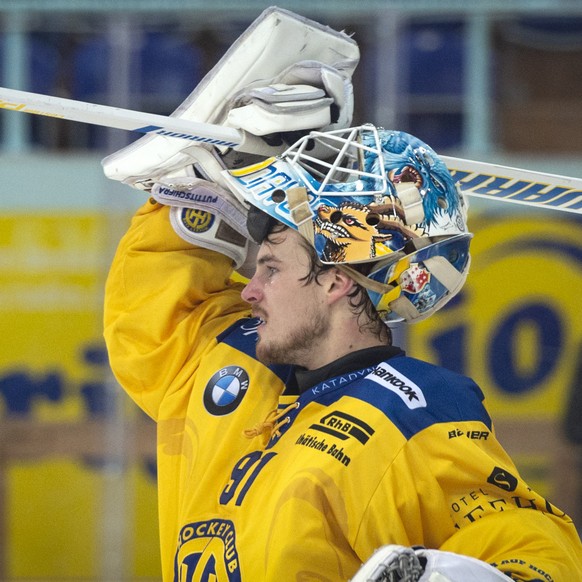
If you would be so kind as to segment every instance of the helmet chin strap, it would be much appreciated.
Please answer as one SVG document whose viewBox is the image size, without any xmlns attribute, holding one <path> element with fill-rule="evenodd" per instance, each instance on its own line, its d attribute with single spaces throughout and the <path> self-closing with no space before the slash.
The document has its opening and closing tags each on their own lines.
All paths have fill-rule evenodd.
<svg viewBox="0 0 582 582">
<path fill-rule="evenodd" d="M 463 272 L 459 272 L 444 256 L 435 256 L 425 259 L 424 264 L 428 269 L 432 276 L 436 277 L 447 289 L 449 293 L 440 299 L 434 307 L 434 308 L 425 313 L 419 312 L 416 306 L 407 298 L 402 294 L 388 304 L 392 311 L 408 322 L 413 322 L 422 320 L 429 316 L 438 305 L 438 310 L 447 303 L 462 287 L 468 274 L 468 267 Z"/>
<path fill-rule="evenodd" d="M 295 187 L 285 190 L 286 198 L 291 216 L 297 227 L 300 234 L 314 247 L 314 235 L 312 218 L 313 212 L 310 207 L 306 187 Z"/>
<path fill-rule="evenodd" d="M 368 290 L 385 295 L 395 289 L 395 286 L 390 284 L 381 283 L 377 281 L 370 279 L 349 265 L 347 264 L 336 264 L 335 267 L 344 272 L 358 284 Z"/>
<path fill-rule="evenodd" d="M 412 183 L 408 182 L 400 183 L 402 182 L 393 184 L 395 188 L 405 216 L 405 221 L 407 225 L 413 225 L 421 223 L 425 220 L 425 214 L 423 206 L 423 201 L 419 189 Z"/>
</svg>

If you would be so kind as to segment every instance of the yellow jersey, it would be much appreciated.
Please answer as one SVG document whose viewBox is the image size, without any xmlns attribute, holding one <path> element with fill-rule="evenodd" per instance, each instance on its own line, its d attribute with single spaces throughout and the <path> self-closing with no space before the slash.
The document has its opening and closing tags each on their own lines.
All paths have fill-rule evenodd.
<svg viewBox="0 0 582 582">
<path fill-rule="evenodd" d="M 150 201 L 137 212 L 115 255 L 106 287 L 105 334 L 113 373 L 132 399 L 156 421 L 160 531 L 163 578 L 165 582 L 226 581 L 348 581 L 377 547 L 387 544 L 418 545 L 473 556 L 494 565 L 514 579 L 568 582 L 582 579 L 582 545 L 570 518 L 529 487 L 497 440 L 479 388 L 471 379 L 410 357 L 395 347 L 364 351 L 317 372 L 297 374 L 288 366 L 266 367 L 255 358 L 256 320 L 249 318 L 249 306 L 240 298 L 241 284 L 233 281 L 231 260 L 217 253 L 188 245 L 171 230 L 167 208 Z"/>
</svg>

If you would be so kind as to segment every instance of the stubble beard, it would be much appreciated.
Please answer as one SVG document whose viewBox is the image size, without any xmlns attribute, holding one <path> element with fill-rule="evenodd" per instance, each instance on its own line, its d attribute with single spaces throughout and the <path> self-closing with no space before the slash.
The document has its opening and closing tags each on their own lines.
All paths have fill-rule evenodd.
<svg viewBox="0 0 582 582">
<path fill-rule="evenodd" d="M 266 365 L 282 364 L 287 365 L 295 365 L 307 367 L 308 362 L 313 358 L 314 353 L 317 353 L 319 344 L 327 335 L 329 323 L 322 313 L 315 314 L 304 325 L 292 330 L 281 338 L 266 340 L 259 338 L 256 349 L 256 354 L 259 361 Z"/>
</svg>

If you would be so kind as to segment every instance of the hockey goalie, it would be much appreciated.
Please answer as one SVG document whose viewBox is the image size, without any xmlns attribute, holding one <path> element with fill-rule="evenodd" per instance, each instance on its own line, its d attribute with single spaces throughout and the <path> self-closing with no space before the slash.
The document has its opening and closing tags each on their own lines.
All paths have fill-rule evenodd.
<svg viewBox="0 0 582 582">
<path fill-rule="evenodd" d="M 251 136 L 244 150 L 147 135 L 103 160 L 105 174 L 146 194 L 118 248 L 106 283 L 105 334 L 112 369 L 123 390 L 157 423 L 159 518 L 163 581 L 325 581 L 488 582 L 508 580 L 565 582 L 582 581 L 582 547 L 572 519 L 530 487 L 498 441 L 480 388 L 469 378 L 414 358 L 392 342 L 392 328 L 426 319 L 458 294 L 469 272 L 471 235 L 467 225 L 467 203 L 442 160 L 429 145 L 406 133 L 353 122 L 352 76 L 360 56 L 353 38 L 285 10 L 269 8 L 251 25 L 175 113 L 176 117 L 235 128 Z M 478 433 L 483 438 L 450 437 Z"/>
</svg>

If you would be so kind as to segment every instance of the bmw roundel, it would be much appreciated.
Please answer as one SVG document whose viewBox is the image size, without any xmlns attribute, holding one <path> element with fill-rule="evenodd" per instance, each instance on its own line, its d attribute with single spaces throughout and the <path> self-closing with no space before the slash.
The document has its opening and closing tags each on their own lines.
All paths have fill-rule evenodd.
<svg viewBox="0 0 582 582">
<path fill-rule="evenodd" d="M 225 415 L 235 410 L 243 399 L 249 384 L 249 377 L 247 372 L 242 368 L 238 366 L 227 366 L 218 371 L 211 377 L 206 386 L 204 392 L 204 406 L 210 414 L 217 415 Z"/>
</svg>

